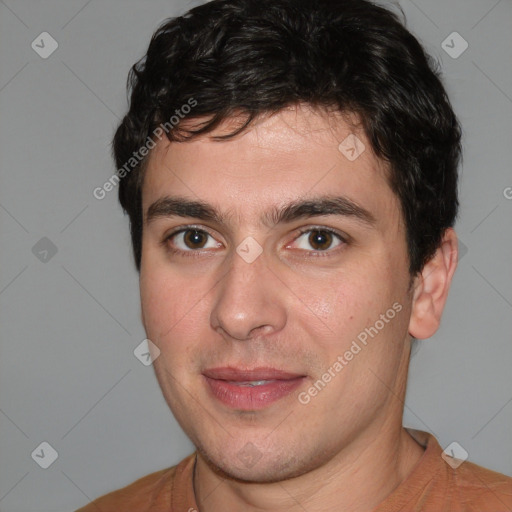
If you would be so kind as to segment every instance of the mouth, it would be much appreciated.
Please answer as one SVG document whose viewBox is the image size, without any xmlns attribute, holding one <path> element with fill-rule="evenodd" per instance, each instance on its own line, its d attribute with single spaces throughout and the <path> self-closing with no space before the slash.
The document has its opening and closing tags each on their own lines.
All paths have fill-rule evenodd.
<svg viewBox="0 0 512 512">
<path fill-rule="evenodd" d="M 305 381 L 306 375 L 287 372 L 273 368 L 264 368 L 244 369 L 229 367 L 206 369 L 203 374 L 211 396 L 225 405 L 233 409 L 244 410 L 260 410 L 289 395 Z"/>
</svg>

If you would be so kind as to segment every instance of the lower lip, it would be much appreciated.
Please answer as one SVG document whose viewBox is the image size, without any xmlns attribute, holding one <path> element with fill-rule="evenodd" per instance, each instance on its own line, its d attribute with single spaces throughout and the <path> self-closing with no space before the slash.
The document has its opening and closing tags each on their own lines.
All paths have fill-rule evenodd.
<svg viewBox="0 0 512 512">
<path fill-rule="evenodd" d="M 205 377 L 205 378 L 214 397 L 224 404 L 232 408 L 242 410 L 260 410 L 283 398 L 291 393 L 302 384 L 304 377 L 300 377 L 288 380 L 274 380 L 259 386 L 243 386 L 235 384 L 232 382 Z"/>
</svg>

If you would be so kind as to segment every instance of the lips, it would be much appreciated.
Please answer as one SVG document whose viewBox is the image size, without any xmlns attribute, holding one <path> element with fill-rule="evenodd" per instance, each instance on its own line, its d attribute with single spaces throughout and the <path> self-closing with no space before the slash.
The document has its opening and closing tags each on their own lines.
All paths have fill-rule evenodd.
<svg viewBox="0 0 512 512">
<path fill-rule="evenodd" d="M 260 410 L 287 396 L 304 382 L 305 376 L 297 373 L 287 372 L 273 368 L 264 367 L 249 369 L 244 369 L 228 367 L 209 369 L 203 372 L 208 389 L 212 397 L 219 401 L 224 405 L 233 409 L 244 410 Z"/>
</svg>

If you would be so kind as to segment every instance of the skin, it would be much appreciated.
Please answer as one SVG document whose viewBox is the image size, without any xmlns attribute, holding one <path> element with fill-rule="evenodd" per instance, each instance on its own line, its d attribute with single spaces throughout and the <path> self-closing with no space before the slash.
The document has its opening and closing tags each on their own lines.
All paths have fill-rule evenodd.
<svg viewBox="0 0 512 512">
<path fill-rule="evenodd" d="M 437 330 L 457 260 L 457 240 L 453 229 L 447 230 L 438 251 L 420 274 L 411 279 L 404 226 L 398 199 L 388 185 L 385 166 L 372 152 L 369 143 L 350 116 L 328 115 L 303 105 L 260 118 L 248 131 L 226 142 L 212 141 L 211 136 L 231 132 L 237 119 L 224 123 L 214 133 L 183 143 L 160 141 L 150 155 L 143 185 L 144 224 L 140 281 L 142 320 L 148 336 L 162 353 L 153 363 L 161 389 L 176 419 L 199 450 L 193 486 L 200 511 L 335 511 L 342 504 L 351 511 L 369 510 L 380 503 L 410 473 L 424 451 L 401 426 L 411 337 L 427 338 Z M 268 366 L 307 376 L 299 390 L 258 411 L 235 411 L 212 398 L 201 374 L 206 368 L 225 366 L 248 368 Z M 370 226 L 351 216 L 317 216 L 269 226 L 260 222 L 263 212 L 296 200 L 327 195 L 343 195 L 372 214 L 376 222 Z M 308 390 L 350 347 L 359 334 L 372 325 L 396 303 L 403 307 L 308 404 L 299 403 L 298 394 Z M 204 201 L 226 216 L 223 223 L 173 216 L 157 216 L 147 223 L 147 210 L 152 203 L 166 195 Z M 207 232 L 205 248 L 187 245 L 182 234 L 163 242 L 173 231 L 191 225 Z M 353 132 L 367 147 L 352 163 L 338 149 L 338 144 Z M 311 244 L 311 233 L 299 234 L 303 228 L 330 229 L 344 233 L 347 243 L 334 237 L 319 247 Z M 254 262 L 246 263 L 235 250 L 250 235 L 264 250 Z M 247 467 L 237 455 L 251 442 L 260 457 L 256 464 Z M 193 252 L 193 258 L 171 252 L 171 248 Z"/>
</svg>

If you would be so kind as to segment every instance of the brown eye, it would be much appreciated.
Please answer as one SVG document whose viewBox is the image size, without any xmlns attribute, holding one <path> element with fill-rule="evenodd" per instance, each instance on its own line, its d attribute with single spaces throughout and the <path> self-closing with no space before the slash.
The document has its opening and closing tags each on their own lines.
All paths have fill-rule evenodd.
<svg viewBox="0 0 512 512">
<path fill-rule="evenodd" d="M 184 233 L 183 239 L 186 246 L 191 249 L 200 249 L 204 247 L 207 242 L 208 234 L 204 232 L 196 230 L 185 230 Z"/>
<path fill-rule="evenodd" d="M 329 249 L 333 241 L 333 237 L 332 233 L 325 231 L 315 230 L 310 232 L 308 239 L 310 246 L 315 250 L 323 251 Z"/>
<path fill-rule="evenodd" d="M 180 253 L 188 253 L 199 252 L 203 249 L 218 249 L 223 245 L 216 241 L 214 237 L 204 230 L 193 228 L 185 228 L 171 234 L 164 239 L 164 244 L 172 251 Z"/>
<path fill-rule="evenodd" d="M 330 229 L 325 229 L 318 227 L 320 228 L 311 228 L 302 230 L 299 236 L 295 240 L 293 245 L 298 249 L 313 253 L 319 254 L 323 252 L 327 255 L 335 251 L 338 247 L 340 248 L 347 243 L 345 237 Z"/>
</svg>

